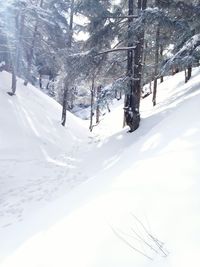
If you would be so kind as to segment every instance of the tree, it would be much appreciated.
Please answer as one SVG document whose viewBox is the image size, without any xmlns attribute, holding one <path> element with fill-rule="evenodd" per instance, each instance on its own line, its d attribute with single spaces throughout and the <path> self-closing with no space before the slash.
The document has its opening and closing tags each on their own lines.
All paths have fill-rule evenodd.
<svg viewBox="0 0 200 267">
<path fill-rule="evenodd" d="M 132 24 L 133 20 L 132 16 L 134 15 L 134 4 L 133 0 L 129 0 L 129 9 L 128 7 L 129 13 L 127 14 L 131 17 L 128 20 L 128 47 L 132 47 L 135 43 L 134 56 L 133 58 L 133 50 L 128 50 L 127 61 L 127 67 L 128 87 L 126 96 L 125 101 L 125 108 L 124 106 L 125 114 L 125 120 L 126 124 L 130 127 L 130 132 L 134 131 L 139 127 L 140 119 L 139 107 L 140 103 L 141 91 L 142 69 L 143 48 L 144 44 L 144 29 L 141 27 L 138 32 L 137 37 L 137 41 L 134 43 L 132 40 Z M 146 9 L 147 4 L 147 0 L 139 0 L 137 4 L 138 11 L 138 15 L 140 15 L 140 12 Z"/>
</svg>

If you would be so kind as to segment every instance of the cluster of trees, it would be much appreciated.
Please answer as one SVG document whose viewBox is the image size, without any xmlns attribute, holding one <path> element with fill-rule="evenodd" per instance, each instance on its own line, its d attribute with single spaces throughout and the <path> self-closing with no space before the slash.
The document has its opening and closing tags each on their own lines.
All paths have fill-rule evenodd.
<svg viewBox="0 0 200 267">
<path fill-rule="evenodd" d="M 96 109 L 96 123 L 98 123 L 101 106 L 105 106 L 109 109 L 108 101 L 115 97 L 120 98 L 121 94 L 125 94 L 124 109 L 124 124 L 129 125 L 131 133 L 139 127 L 140 119 L 140 101 L 144 83 L 149 83 L 152 88 L 152 103 L 156 106 L 157 82 L 159 78 L 163 82 L 163 76 L 170 73 L 175 73 L 181 70 L 185 70 L 185 83 L 189 80 L 192 74 L 192 67 L 199 64 L 200 54 L 200 1 L 156 0 L 12 0 L 1 4 L 0 10 L 0 61 L 6 63 L 1 67 L 12 73 L 12 95 L 16 93 L 17 83 L 16 75 L 23 78 L 25 86 L 30 83 L 43 87 L 42 76 L 48 77 L 48 81 L 45 85 L 47 92 L 63 104 L 62 122 L 65 126 L 66 118 L 66 111 L 74 105 L 69 103 L 73 98 L 74 92 L 77 92 L 78 84 L 83 80 L 91 83 L 91 119 L 90 130 L 93 126 L 92 118 Z M 113 83 L 109 90 L 102 90 L 102 85 Z M 74 38 L 84 33 L 88 35 L 86 39 Z"/>
</svg>

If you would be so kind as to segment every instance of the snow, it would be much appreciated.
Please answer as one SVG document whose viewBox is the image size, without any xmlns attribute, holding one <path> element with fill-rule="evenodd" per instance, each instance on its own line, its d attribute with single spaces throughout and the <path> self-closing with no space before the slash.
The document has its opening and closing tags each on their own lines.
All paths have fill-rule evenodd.
<svg viewBox="0 0 200 267">
<path fill-rule="evenodd" d="M 1 170 L 0 187 L 1 192 L 0 203 L 0 267 L 53 267 L 57 266 L 84 267 L 133 267 L 159 266 L 174 267 L 199 266 L 200 240 L 199 226 L 200 222 L 200 204 L 199 183 L 200 171 L 199 165 L 200 151 L 200 127 L 199 112 L 200 92 L 199 88 L 200 68 L 193 70 L 193 78 L 185 85 L 183 72 L 168 78 L 158 87 L 158 105 L 153 109 L 150 97 L 145 98 L 141 103 L 142 117 L 140 128 L 132 134 L 127 133 L 128 128 L 122 129 L 122 102 L 116 102 L 110 113 L 103 117 L 99 126 L 94 128 L 93 136 L 89 136 L 82 121 L 69 114 L 67 129 L 59 125 L 60 108 L 58 104 L 32 87 L 27 88 L 20 85 L 16 96 L 12 97 L 7 95 L 9 75 L 5 73 L 0 75 L 5 84 L 0 89 L 1 128 L 0 133 Z"/>
</svg>

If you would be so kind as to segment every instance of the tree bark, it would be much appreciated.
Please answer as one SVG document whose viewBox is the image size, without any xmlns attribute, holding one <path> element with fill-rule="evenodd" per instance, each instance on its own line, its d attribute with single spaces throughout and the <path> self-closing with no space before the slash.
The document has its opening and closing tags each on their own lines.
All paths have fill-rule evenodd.
<svg viewBox="0 0 200 267">
<path fill-rule="evenodd" d="M 92 81 L 91 96 L 90 112 L 90 124 L 89 128 L 92 133 L 93 127 L 93 121 L 94 109 L 93 111 L 94 103 L 94 90 L 95 92 L 94 83 L 94 77 L 93 75 Z"/>
<path fill-rule="evenodd" d="M 190 79 L 192 75 L 192 66 L 190 66 L 192 65 L 188 66 L 188 76 L 187 74 L 188 78 L 187 76 L 187 81 L 190 80 Z"/>
<path fill-rule="evenodd" d="M 189 66 L 188 67 L 186 70 L 185 68 L 185 83 L 187 83 L 191 77 L 192 73 L 192 66 L 191 65 Z"/>
<path fill-rule="evenodd" d="M 97 93 L 97 99 L 96 114 L 96 123 L 99 123 L 100 119 L 100 96 L 101 90 L 101 86 L 102 85 L 98 86 L 96 91 Z"/>
<path fill-rule="evenodd" d="M 124 111 L 125 122 L 130 128 L 130 132 L 135 131 L 139 126 L 140 120 L 139 105 L 140 107 L 141 90 L 142 68 L 142 64 L 144 45 L 144 30 L 140 30 L 142 31 L 138 34 L 138 39 L 134 53 L 134 61 L 133 58 L 133 50 L 128 50 L 127 60 L 128 62 L 127 66 L 128 88 L 128 92 L 125 98 L 125 104 Z M 131 17 L 133 14 L 134 2 L 133 0 L 129 0 L 129 15 L 130 17 L 128 21 L 128 47 L 133 47 L 133 43 L 131 40 L 132 34 L 131 29 L 133 18 Z M 145 10 L 147 5 L 147 0 L 138 0 L 138 11 Z M 134 69 L 133 66 L 133 61 L 134 63 Z"/>
<path fill-rule="evenodd" d="M 62 121 L 61 123 L 64 127 L 66 123 L 67 104 L 68 96 L 68 88 L 66 84 L 65 87 L 63 97 L 62 113 Z"/>
<path fill-rule="evenodd" d="M 157 105 L 156 104 L 156 99 L 157 91 L 157 87 L 158 71 L 159 55 L 159 50 L 160 34 L 160 26 L 158 25 L 157 27 L 156 34 L 155 51 L 155 62 L 154 77 L 153 94 L 153 100 L 152 98 L 153 106 Z"/>
<path fill-rule="evenodd" d="M 42 88 L 42 75 L 43 74 L 39 73 L 39 86 L 41 90 Z"/>
<path fill-rule="evenodd" d="M 17 86 L 17 82 L 15 70 L 13 67 L 12 72 L 12 85 L 11 90 L 12 88 L 12 94 L 9 95 L 15 95 L 16 90 Z"/>
<path fill-rule="evenodd" d="M 125 95 L 124 106 L 124 119 L 123 126 L 127 125 L 126 124 L 131 128 L 131 105 L 130 101 L 131 95 L 133 91 L 133 51 L 132 49 L 128 49 L 127 52 L 127 79 L 128 77 L 127 91 Z M 134 45 L 132 40 L 130 39 L 132 38 L 131 25 L 133 21 L 134 6 L 134 2 L 133 0 L 129 0 L 128 3 L 128 44 L 128 48 L 133 46 Z"/>
<path fill-rule="evenodd" d="M 69 30 L 69 34 L 68 47 L 71 48 L 72 46 L 73 30 L 74 13 L 74 0 L 71 0 L 70 15 Z"/>
<path fill-rule="evenodd" d="M 184 70 L 185 78 L 185 82 L 186 84 L 188 80 L 187 79 L 187 69 Z"/>
<path fill-rule="evenodd" d="M 163 58 L 163 45 L 160 45 L 160 57 L 162 61 Z M 160 83 L 163 83 L 164 82 L 164 78 L 162 74 L 160 78 Z"/>
</svg>

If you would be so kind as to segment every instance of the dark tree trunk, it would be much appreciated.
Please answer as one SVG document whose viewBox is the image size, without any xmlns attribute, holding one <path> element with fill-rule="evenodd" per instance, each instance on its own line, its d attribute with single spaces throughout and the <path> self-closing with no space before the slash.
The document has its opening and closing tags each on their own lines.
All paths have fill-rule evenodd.
<svg viewBox="0 0 200 267">
<path fill-rule="evenodd" d="M 192 75 L 192 66 L 189 66 L 188 69 L 188 73 L 187 77 L 188 75 L 187 80 L 191 80 L 190 79 Z"/>
<path fill-rule="evenodd" d="M 99 123 L 100 119 L 100 102 L 101 98 L 100 100 L 101 90 L 101 85 L 97 87 L 96 93 L 97 95 L 96 96 L 97 100 L 96 113 L 96 123 Z"/>
<path fill-rule="evenodd" d="M 188 66 L 187 70 L 186 68 L 185 71 L 185 83 L 187 83 L 191 77 L 192 73 L 192 66 Z"/>
<path fill-rule="evenodd" d="M 94 109 L 93 111 L 94 107 L 94 96 L 95 92 L 93 91 L 95 91 L 94 84 L 94 76 L 92 79 L 91 97 L 91 102 L 90 106 L 91 104 L 90 111 L 90 124 L 89 128 L 92 133 L 93 127 L 93 123 Z"/>
<path fill-rule="evenodd" d="M 142 63 L 143 61 L 142 65 L 143 65 L 142 69 L 142 73 L 141 86 L 141 92 L 143 93 L 144 78 L 146 63 L 147 53 L 148 45 L 147 41 L 145 42 L 144 40 L 144 47 L 143 56 Z"/>
<path fill-rule="evenodd" d="M 133 58 L 133 50 L 128 50 L 128 54 L 127 58 L 128 63 L 127 66 L 128 86 L 128 90 L 127 94 L 125 98 L 125 113 L 124 111 L 125 122 L 130 128 L 130 132 L 134 131 L 139 127 L 140 119 L 139 107 L 140 103 L 141 93 L 142 66 L 143 51 L 144 41 L 144 32 L 142 29 L 138 36 L 138 41 L 135 48 L 134 53 L 134 61 Z M 133 17 L 129 17 L 128 22 L 128 47 L 131 47 L 135 44 L 131 41 L 132 35 L 131 29 Z M 138 0 L 138 11 L 146 9 L 147 0 Z M 129 0 L 129 16 L 134 15 L 134 0 Z M 132 67 L 134 62 L 134 68 Z"/>
<path fill-rule="evenodd" d="M 131 95 L 133 91 L 133 50 L 128 50 L 127 53 L 127 76 L 128 78 L 127 91 L 125 95 L 124 110 L 124 126 L 127 124 L 130 128 L 131 126 L 131 113 L 131 105 L 130 101 Z M 132 40 L 131 41 L 132 36 L 131 27 L 131 23 L 133 22 L 133 18 L 128 17 L 128 47 L 133 47 L 134 44 Z M 128 15 L 131 16 L 134 14 L 134 2 L 133 0 L 129 0 L 128 5 Z"/>
<path fill-rule="evenodd" d="M 155 62 L 154 77 L 153 94 L 153 100 L 152 98 L 153 106 L 157 105 L 156 104 L 156 99 L 157 91 L 157 87 L 158 71 L 159 55 L 159 49 L 160 33 L 160 26 L 158 25 L 157 27 L 156 34 L 155 51 Z"/>
<path fill-rule="evenodd" d="M 184 72 L 185 74 L 185 82 L 186 84 L 188 80 L 187 79 L 187 72 L 186 68 Z"/>
<path fill-rule="evenodd" d="M 73 29 L 74 13 L 74 0 L 71 0 L 70 15 L 69 30 L 69 37 L 68 44 L 67 44 L 70 49 L 72 45 Z"/>
<path fill-rule="evenodd" d="M 68 89 L 66 86 L 64 92 L 63 96 L 63 100 L 62 111 L 62 123 L 60 123 L 64 126 L 65 126 L 66 120 L 67 107 Z"/>
<path fill-rule="evenodd" d="M 39 86 L 41 90 L 42 88 L 42 74 L 40 72 L 39 77 Z"/>
<path fill-rule="evenodd" d="M 16 75 L 14 68 L 12 70 L 12 88 L 11 86 L 12 90 L 12 94 L 9 95 L 15 95 L 16 90 L 17 86 L 17 82 Z"/>
<path fill-rule="evenodd" d="M 163 58 L 163 47 L 164 46 L 160 45 L 160 55 L 161 61 Z M 160 83 L 163 83 L 164 82 L 164 78 L 162 74 L 160 78 Z"/>
<path fill-rule="evenodd" d="M 70 93 L 69 100 L 69 104 L 68 105 L 70 110 L 72 110 L 74 108 L 75 94 L 75 89 L 76 91 L 75 87 L 72 87 L 72 88 L 69 93 Z"/>
</svg>

